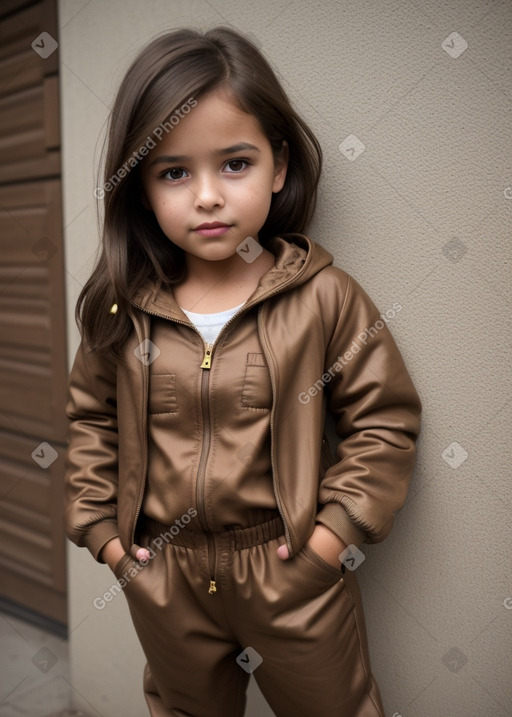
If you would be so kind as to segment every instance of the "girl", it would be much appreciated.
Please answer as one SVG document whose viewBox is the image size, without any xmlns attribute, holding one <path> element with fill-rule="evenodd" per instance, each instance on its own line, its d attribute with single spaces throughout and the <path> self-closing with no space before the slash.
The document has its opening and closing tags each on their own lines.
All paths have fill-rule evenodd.
<svg viewBox="0 0 512 717">
<path fill-rule="evenodd" d="M 380 694 L 371 671 L 361 598 L 354 570 L 364 557 L 359 545 L 384 540 L 405 498 L 415 458 L 415 441 L 419 431 L 420 401 L 383 315 L 351 276 L 332 265 L 333 256 L 303 233 L 313 215 L 322 154 L 314 135 L 292 108 L 272 69 L 251 42 L 231 29 L 219 27 L 202 34 L 185 28 L 159 37 L 138 55 L 121 84 L 111 117 L 103 185 L 95 193 L 104 197 L 104 227 L 101 257 L 78 299 L 76 315 L 83 336 L 70 375 L 67 415 L 71 419 L 66 472 L 66 534 L 111 567 L 127 599 L 133 622 L 147 659 L 144 675 L 145 696 L 151 716 L 243 717 L 247 683 L 251 672 L 277 717 L 384 717 Z M 333 458 L 325 434 L 325 417 L 330 415 L 339 438 Z"/>
</svg>

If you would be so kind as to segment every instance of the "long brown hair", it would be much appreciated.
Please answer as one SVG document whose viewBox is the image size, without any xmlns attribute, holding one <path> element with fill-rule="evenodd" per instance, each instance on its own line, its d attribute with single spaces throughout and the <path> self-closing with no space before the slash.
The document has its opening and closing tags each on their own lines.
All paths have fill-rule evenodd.
<svg viewBox="0 0 512 717">
<path fill-rule="evenodd" d="M 279 193 L 273 194 L 269 214 L 258 236 L 262 244 L 277 235 L 304 231 L 313 215 L 322 163 L 321 148 L 313 133 L 295 111 L 272 69 L 260 52 L 246 37 L 229 28 L 220 26 L 203 33 L 190 29 L 180 29 L 155 38 L 134 60 L 120 85 L 110 118 L 103 152 L 105 156 L 102 185 L 96 188 L 95 196 L 105 201 L 101 249 L 94 270 L 79 295 L 75 313 L 77 324 L 90 347 L 95 350 L 106 350 L 120 358 L 122 345 L 134 328 L 128 312 L 131 298 L 139 287 L 150 278 L 168 287 L 182 278 L 184 267 L 184 252 L 165 236 L 152 213 L 142 205 L 139 165 L 146 146 L 168 127 L 201 99 L 201 95 L 218 87 L 227 88 L 241 110 L 257 117 L 276 157 L 285 139 L 289 146 L 289 159 L 285 185 Z M 114 302 L 119 308 L 115 315 L 109 311 Z"/>
</svg>

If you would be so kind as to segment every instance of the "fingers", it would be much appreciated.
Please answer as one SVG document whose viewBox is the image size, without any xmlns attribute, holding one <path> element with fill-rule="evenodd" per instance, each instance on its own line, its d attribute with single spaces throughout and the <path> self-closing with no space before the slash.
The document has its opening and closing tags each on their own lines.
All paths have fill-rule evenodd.
<svg viewBox="0 0 512 717">
<path fill-rule="evenodd" d="M 148 550 L 143 548 L 142 548 L 138 550 L 137 551 L 136 556 L 139 561 L 149 560 L 150 558 L 150 554 Z"/>
<path fill-rule="evenodd" d="M 130 549 L 130 553 L 132 557 L 139 561 L 145 561 L 149 560 L 151 556 L 149 550 L 140 546 L 136 544 L 133 544 Z"/>
<path fill-rule="evenodd" d="M 277 549 L 277 553 L 279 557 L 283 560 L 285 560 L 289 558 L 289 553 L 288 548 L 286 544 L 282 544 L 284 545 L 280 545 Z"/>
</svg>

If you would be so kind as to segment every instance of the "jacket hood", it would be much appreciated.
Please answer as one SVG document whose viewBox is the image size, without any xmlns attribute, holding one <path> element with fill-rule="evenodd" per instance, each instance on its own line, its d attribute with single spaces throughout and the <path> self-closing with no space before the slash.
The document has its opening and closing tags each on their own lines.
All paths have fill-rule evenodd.
<svg viewBox="0 0 512 717">
<path fill-rule="evenodd" d="M 250 304 L 256 303 L 270 294 L 274 295 L 301 285 L 333 262 L 333 256 L 328 251 L 305 235 L 297 233 L 291 233 L 273 238 L 264 246 L 275 255 L 275 264 L 261 278 L 257 288 L 250 298 Z M 142 309 L 159 313 L 163 312 L 180 320 L 186 318 L 171 293 L 160 286 L 158 280 L 149 280 L 136 291 L 132 299 L 132 303 Z"/>
</svg>

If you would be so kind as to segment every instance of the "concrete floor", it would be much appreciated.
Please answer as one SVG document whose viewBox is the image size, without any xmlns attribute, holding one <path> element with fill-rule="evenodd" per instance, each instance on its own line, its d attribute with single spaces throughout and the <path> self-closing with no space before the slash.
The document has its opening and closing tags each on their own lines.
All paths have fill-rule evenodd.
<svg viewBox="0 0 512 717">
<path fill-rule="evenodd" d="M 0 717 L 90 717 L 98 713 L 94 710 L 88 710 L 87 702 L 76 691 L 70 683 L 67 640 L 4 612 L 0 612 Z"/>
</svg>

